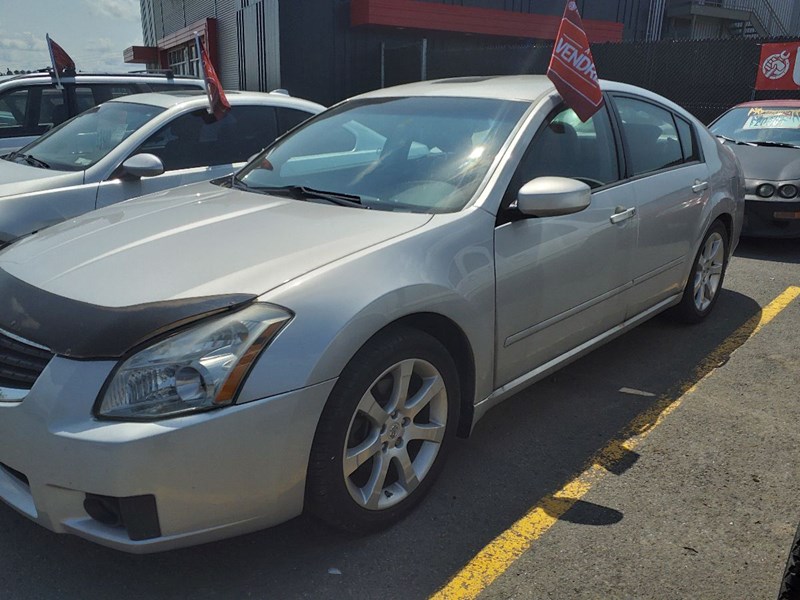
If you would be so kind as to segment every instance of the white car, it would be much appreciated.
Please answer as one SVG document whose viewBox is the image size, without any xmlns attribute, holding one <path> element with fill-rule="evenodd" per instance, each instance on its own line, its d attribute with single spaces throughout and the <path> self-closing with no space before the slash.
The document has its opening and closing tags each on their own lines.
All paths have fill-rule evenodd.
<svg viewBox="0 0 800 600">
<path fill-rule="evenodd" d="M 68 121 L 21 149 L 5 155 L 0 160 L 0 247 L 35 231 L 95 209 L 138 196 L 231 173 L 281 134 L 324 109 L 319 104 L 291 97 L 285 93 L 229 92 L 228 97 L 233 109 L 223 118 L 216 122 L 207 112 L 208 101 L 204 91 L 183 90 L 126 96 L 97 106 Z"/>
</svg>

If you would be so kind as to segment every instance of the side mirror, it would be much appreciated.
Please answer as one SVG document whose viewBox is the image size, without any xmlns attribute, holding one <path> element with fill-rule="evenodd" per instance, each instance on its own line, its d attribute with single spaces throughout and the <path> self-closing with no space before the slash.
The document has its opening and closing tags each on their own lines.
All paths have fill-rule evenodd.
<svg viewBox="0 0 800 600">
<path fill-rule="evenodd" d="M 152 154 L 146 153 L 141 153 L 130 157 L 122 163 L 118 171 L 120 177 L 129 179 L 133 178 L 150 177 L 161 175 L 165 171 L 164 166 L 160 158 Z"/>
<path fill-rule="evenodd" d="M 574 213 L 584 210 L 590 205 L 591 197 L 591 190 L 588 185 L 578 180 L 561 177 L 538 177 L 525 184 L 518 193 L 517 204 L 519 211 L 526 215 L 540 217 L 565 215 Z"/>
</svg>

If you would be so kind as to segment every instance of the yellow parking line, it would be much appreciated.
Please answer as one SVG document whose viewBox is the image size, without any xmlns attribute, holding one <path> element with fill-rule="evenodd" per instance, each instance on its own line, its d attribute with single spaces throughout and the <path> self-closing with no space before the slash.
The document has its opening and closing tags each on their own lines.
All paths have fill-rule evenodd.
<svg viewBox="0 0 800 600">
<path fill-rule="evenodd" d="M 432 596 L 432 600 L 462 600 L 475 598 L 507 569 L 568 510 L 590 490 L 593 484 L 601 478 L 615 465 L 619 463 L 645 439 L 649 433 L 682 403 L 684 397 L 695 389 L 700 380 L 727 360 L 733 351 L 772 320 L 800 295 L 800 287 L 793 286 L 788 288 L 761 311 L 736 330 L 709 354 L 695 369 L 691 378 L 678 386 L 677 392 L 660 397 L 653 406 L 635 418 L 619 435 L 591 459 L 589 466 L 558 491 L 543 498 L 520 519 L 486 546 L 442 588 Z"/>
</svg>

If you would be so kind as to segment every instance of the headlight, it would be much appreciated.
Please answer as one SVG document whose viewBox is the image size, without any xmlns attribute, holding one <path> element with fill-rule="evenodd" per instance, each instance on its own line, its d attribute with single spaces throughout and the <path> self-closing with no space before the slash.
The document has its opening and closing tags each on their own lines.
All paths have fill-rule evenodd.
<svg viewBox="0 0 800 600">
<path fill-rule="evenodd" d="M 288 312 L 272 305 L 258 303 L 233 313 L 206 321 L 156 343 L 132 356 L 118 367 L 101 393 L 96 409 L 96 416 L 124 420 L 151 420 L 211 409 L 230 404 L 253 363 L 263 349 L 291 317 Z"/>
<path fill-rule="evenodd" d="M 779 189 L 780 196 L 787 199 L 795 197 L 798 193 L 798 189 L 795 185 L 791 184 L 785 184 L 787 185 L 782 185 Z"/>
<path fill-rule="evenodd" d="M 771 184 L 760 184 L 756 190 L 756 194 L 761 197 L 771 197 L 775 192 L 775 187 Z"/>
</svg>

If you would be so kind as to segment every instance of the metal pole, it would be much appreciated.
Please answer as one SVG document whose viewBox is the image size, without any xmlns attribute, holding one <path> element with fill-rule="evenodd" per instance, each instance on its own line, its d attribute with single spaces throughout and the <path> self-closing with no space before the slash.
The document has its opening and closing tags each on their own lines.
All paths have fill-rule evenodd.
<svg viewBox="0 0 800 600">
<path fill-rule="evenodd" d="M 423 38 L 422 42 L 422 46 L 421 53 L 422 53 L 421 60 L 421 81 L 425 81 L 427 78 L 427 38 Z"/>
</svg>

